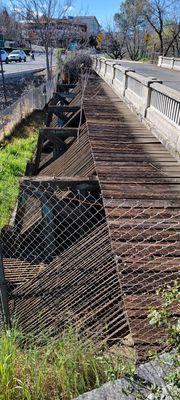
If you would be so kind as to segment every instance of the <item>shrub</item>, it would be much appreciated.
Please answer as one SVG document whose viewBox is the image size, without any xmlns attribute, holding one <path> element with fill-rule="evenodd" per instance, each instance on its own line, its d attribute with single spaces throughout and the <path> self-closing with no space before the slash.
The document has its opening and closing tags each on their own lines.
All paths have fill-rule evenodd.
<svg viewBox="0 0 180 400">
<path fill-rule="evenodd" d="M 80 51 L 78 52 L 73 54 L 65 60 L 64 65 L 64 73 L 66 77 L 65 79 L 69 81 L 71 83 L 75 83 L 78 81 L 79 75 L 83 72 L 91 69 L 92 65 L 92 60 L 89 52 L 87 51 Z"/>
<path fill-rule="evenodd" d="M 172 310 L 176 308 L 178 309 L 178 305 L 180 298 L 180 285 L 176 280 L 171 288 L 170 286 L 165 290 L 158 290 L 157 293 L 161 298 L 163 302 L 163 304 L 161 308 L 157 310 L 156 308 L 152 307 L 149 314 L 149 320 L 150 324 L 155 326 L 158 328 L 165 327 L 167 331 L 167 344 L 172 350 L 169 356 L 169 363 L 171 366 L 170 371 L 165 375 L 164 380 L 168 390 L 171 395 L 173 399 L 179 398 L 179 392 L 180 372 L 179 368 L 180 364 L 180 357 L 179 353 L 180 349 L 180 321 L 177 317 L 172 317 Z M 160 360 L 158 354 L 156 356 L 162 364 L 162 360 Z"/>
</svg>

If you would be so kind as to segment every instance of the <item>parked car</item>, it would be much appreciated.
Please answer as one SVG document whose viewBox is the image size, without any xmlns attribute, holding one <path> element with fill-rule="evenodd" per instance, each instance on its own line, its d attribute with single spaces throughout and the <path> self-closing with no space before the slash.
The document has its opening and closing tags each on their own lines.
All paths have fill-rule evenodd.
<svg viewBox="0 0 180 400">
<path fill-rule="evenodd" d="M 17 62 L 17 61 L 21 62 L 22 61 L 26 62 L 26 55 L 24 51 L 22 50 L 14 50 L 9 54 L 8 59 L 10 62 L 13 61 Z"/>
<path fill-rule="evenodd" d="M 5 50 L 1 49 L 0 51 L 2 62 L 4 62 L 8 63 L 8 54 Z"/>
</svg>

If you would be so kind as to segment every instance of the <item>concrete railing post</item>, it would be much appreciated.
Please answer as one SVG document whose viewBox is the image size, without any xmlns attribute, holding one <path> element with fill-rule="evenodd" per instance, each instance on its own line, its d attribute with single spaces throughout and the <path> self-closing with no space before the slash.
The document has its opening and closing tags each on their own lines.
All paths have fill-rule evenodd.
<svg viewBox="0 0 180 400">
<path fill-rule="evenodd" d="M 112 84 L 113 86 L 119 94 L 123 97 L 125 97 L 125 92 L 127 88 L 127 78 L 128 80 L 127 74 L 128 72 L 133 71 L 134 73 L 134 70 L 130 68 L 124 67 L 119 63 L 119 64 L 116 62 L 113 67 L 114 69 Z M 120 73 L 120 78 L 116 77 L 116 71 Z"/>
<path fill-rule="evenodd" d="M 162 84 L 162 81 L 161 81 L 156 78 L 152 77 L 148 77 L 146 82 L 143 82 L 142 97 L 141 113 L 143 117 L 146 117 L 147 110 L 150 106 L 151 94 L 151 86 L 149 86 L 153 83 L 158 83 Z"/>
<path fill-rule="evenodd" d="M 105 60 L 105 67 L 104 72 L 104 76 L 106 76 L 107 70 L 107 60 Z"/>
<path fill-rule="evenodd" d="M 174 69 L 174 58 L 173 56 L 171 60 L 171 64 L 170 68 L 173 69 Z"/>
<path fill-rule="evenodd" d="M 93 55 L 91 56 L 92 62 L 92 66 L 95 70 L 96 68 L 97 62 L 97 58 Z"/>
<path fill-rule="evenodd" d="M 96 72 L 100 71 L 99 70 L 100 61 L 99 57 L 96 57 L 96 62 L 94 67 L 93 67 Z"/>
<path fill-rule="evenodd" d="M 112 84 L 115 77 L 115 65 L 121 65 L 121 62 L 116 60 L 117 61 L 113 60 L 106 60 L 105 64 L 106 63 L 105 77 L 107 75 L 109 75 L 106 80 L 108 81 L 108 83 Z M 108 72 L 108 67 L 109 65 L 112 69 L 110 75 Z"/>
<path fill-rule="evenodd" d="M 123 93 L 123 97 L 125 97 L 125 94 L 128 87 L 128 73 L 131 72 L 135 72 L 133 69 L 127 68 L 124 70 L 124 75 L 123 84 L 124 88 Z"/>
<path fill-rule="evenodd" d="M 105 59 L 104 58 L 100 58 L 100 68 L 99 72 L 102 77 L 106 76 L 105 75 Z M 102 64 L 104 64 L 104 72 L 102 69 Z"/>
<path fill-rule="evenodd" d="M 158 66 L 161 67 L 163 58 L 163 56 L 159 56 L 158 61 Z"/>
</svg>

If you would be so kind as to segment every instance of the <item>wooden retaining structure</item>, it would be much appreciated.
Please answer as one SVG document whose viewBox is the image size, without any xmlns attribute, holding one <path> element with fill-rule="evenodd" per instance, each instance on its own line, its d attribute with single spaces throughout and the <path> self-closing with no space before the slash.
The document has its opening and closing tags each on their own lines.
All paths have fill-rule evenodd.
<svg viewBox="0 0 180 400">
<path fill-rule="evenodd" d="M 47 334 L 59 335 L 63 330 L 70 316 L 80 333 L 101 343 L 105 341 L 110 345 L 127 342 L 134 346 L 140 358 L 146 357 L 148 349 L 162 350 L 165 333 L 149 326 L 147 315 L 149 306 L 159 306 L 160 302 L 155 290 L 173 283 L 178 276 L 180 256 L 179 243 L 180 166 L 163 146 L 101 79 L 94 74 L 89 78 L 84 97 L 82 98 L 81 82 L 77 85 L 57 85 L 57 90 L 47 109 L 46 127 L 40 129 L 36 153 L 32 163 L 28 163 L 26 177 L 21 180 L 20 195 L 11 226 L 5 229 L 3 234 L 4 248 L 4 269 L 7 282 L 10 289 L 9 296 L 11 315 L 15 313 L 25 333 L 33 332 L 36 336 L 40 335 L 42 328 Z"/>
</svg>

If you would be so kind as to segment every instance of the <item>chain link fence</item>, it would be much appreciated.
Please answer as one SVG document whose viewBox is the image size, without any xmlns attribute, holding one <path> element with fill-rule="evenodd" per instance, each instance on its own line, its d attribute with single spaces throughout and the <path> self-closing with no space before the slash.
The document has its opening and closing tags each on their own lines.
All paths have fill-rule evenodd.
<svg viewBox="0 0 180 400">
<path fill-rule="evenodd" d="M 169 352 L 170 348 L 167 343 L 167 330 L 162 326 L 157 328 L 149 323 L 149 309 L 154 306 L 157 310 L 164 304 L 156 289 L 165 289 L 178 279 L 180 252 L 179 246 L 180 230 L 179 196 L 157 200 L 150 196 L 144 200 L 138 200 L 138 196 L 121 199 L 119 193 L 111 197 L 106 190 L 105 196 L 97 175 L 97 162 L 94 158 L 84 115 L 80 117 L 76 113 L 70 118 L 65 114 L 64 125 L 56 113 L 50 120 L 49 136 L 45 129 L 43 141 L 38 148 L 32 163 L 38 160 L 35 171 L 37 175 L 20 179 L 20 186 L 17 190 L 16 203 L 8 223 L 1 231 L 0 265 L 1 321 L 10 325 L 15 321 L 25 335 L 33 335 L 40 342 L 43 337 L 60 337 L 67 325 L 72 324 L 82 339 L 91 339 L 100 346 L 108 346 L 113 353 L 118 351 L 136 361 L 148 359 L 149 351 Z M 26 115 L 25 106 L 29 110 L 33 102 L 35 109 L 46 103 L 56 89 L 56 81 L 46 84 L 46 89 L 37 88 L 36 96 L 31 91 L 28 98 L 17 105 L 17 114 Z M 156 360 L 145 367 L 139 375 L 142 384 L 142 379 L 157 385 L 170 363 L 165 354 L 165 362 L 162 367 Z M 72 138 L 66 137 L 60 142 L 64 150 L 58 153 L 53 150 L 57 143 L 53 137 L 64 129 L 73 130 Z M 0 183 L 0 200 L 14 198 L 13 186 Z M 80 90 L 77 86 L 68 93 L 71 104 L 75 106 L 83 101 Z M 171 310 L 171 319 L 176 322 L 178 313 L 177 303 Z M 1 176 L 7 173 L 5 160 Z M 53 102 L 58 108 L 58 101 L 54 97 Z M 52 103 L 48 110 L 52 115 Z M 100 92 L 99 84 L 95 94 Z"/>
<path fill-rule="evenodd" d="M 12 132 L 16 125 L 29 115 L 35 110 L 42 110 L 52 97 L 56 87 L 57 79 L 57 74 L 52 79 L 52 80 L 42 84 L 37 87 L 32 87 L 27 93 L 23 95 L 15 102 L 11 105 L 7 107 L 3 110 L 1 110 L 0 119 L 0 141 L 2 140 Z"/>
<path fill-rule="evenodd" d="M 122 343 L 133 352 L 134 345 L 140 357 L 152 348 L 154 350 L 166 349 L 166 333 L 164 329 L 157 329 L 150 325 L 147 316 L 151 306 L 160 307 L 162 304 L 156 292 L 157 288 L 165 288 L 178 278 L 180 221 L 178 208 L 173 211 L 169 208 L 155 209 L 153 204 L 143 209 L 138 201 L 130 208 L 127 200 L 118 203 L 112 198 L 103 202 L 97 180 L 81 181 L 38 177 L 38 179 L 25 178 L 21 181 L 19 197 L 9 225 L 3 229 L 2 238 L 3 245 L 2 259 L 5 275 L 9 312 L 9 317 L 18 321 L 23 331 L 39 337 L 44 333 L 48 335 L 59 335 L 70 320 L 82 335 L 91 338 L 99 343 L 107 343 L 111 346 Z"/>
</svg>

